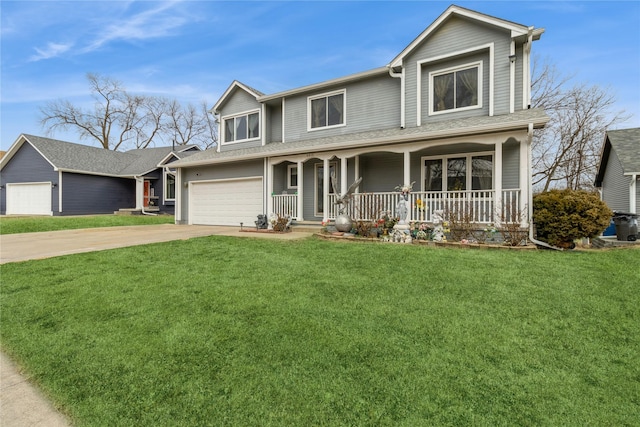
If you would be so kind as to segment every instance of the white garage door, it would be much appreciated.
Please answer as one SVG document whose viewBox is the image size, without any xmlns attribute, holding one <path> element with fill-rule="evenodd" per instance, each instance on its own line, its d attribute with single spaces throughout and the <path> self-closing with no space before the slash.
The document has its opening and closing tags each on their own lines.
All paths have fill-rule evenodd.
<svg viewBox="0 0 640 427">
<path fill-rule="evenodd" d="M 14 183 L 6 185 L 7 192 L 6 197 L 6 211 L 7 215 L 52 215 L 52 205 L 51 182 L 45 183 Z"/>
<path fill-rule="evenodd" d="M 257 178 L 239 179 L 212 181 L 191 182 L 189 189 L 189 223 L 204 225 L 224 225 L 239 226 L 242 221 L 246 226 L 253 225 L 257 219 L 257 215 L 263 213 L 263 190 L 262 177 Z"/>
</svg>

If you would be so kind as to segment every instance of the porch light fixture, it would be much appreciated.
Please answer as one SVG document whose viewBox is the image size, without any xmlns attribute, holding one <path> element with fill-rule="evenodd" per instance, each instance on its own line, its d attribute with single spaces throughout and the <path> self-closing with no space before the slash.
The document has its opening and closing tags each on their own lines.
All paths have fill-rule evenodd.
<svg viewBox="0 0 640 427">
<path fill-rule="evenodd" d="M 515 63 L 517 57 L 514 53 L 513 55 L 510 55 L 509 58 L 510 63 Z"/>
<path fill-rule="evenodd" d="M 0 184 L 0 189 L 4 189 L 5 187 L 5 186 L 3 183 L 1 186 Z"/>
<path fill-rule="evenodd" d="M 58 184 L 56 183 L 52 183 L 52 188 L 56 188 Z"/>
</svg>

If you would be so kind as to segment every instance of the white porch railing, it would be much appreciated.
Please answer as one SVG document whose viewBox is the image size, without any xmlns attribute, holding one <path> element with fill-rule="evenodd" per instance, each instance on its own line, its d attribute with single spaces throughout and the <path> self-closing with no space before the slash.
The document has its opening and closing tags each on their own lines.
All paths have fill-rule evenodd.
<svg viewBox="0 0 640 427">
<path fill-rule="evenodd" d="M 466 218 L 472 223 L 522 222 L 520 215 L 523 211 L 520 202 L 520 189 L 509 189 L 501 191 L 500 203 L 496 205 L 496 192 L 492 190 L 482 191 L 426 192 L 412 192 L 409 196 L 410 213 L 408 217 L 409 221 L 433 222 L 434 213 L 438 211 L 457 215 L 459 220 Z M 354 220 L 369 220 L 387 213 L 391 216 L 396 216 L 396 207 L 399 200 L 400 194 L 396 192 L 371 193 L 355 194 L 349 205 L 347 212 Z M 339 208 L 335 203 L 335 196 L 330 194 L 328 205 L 330 209 L 329 218 L 334 220 Z"/>
<path fill-rule="evenodd" d="M 469 222 L 478 223 L 487 223 L 504 222 L 511 223 L 526 220 L 522 215 L 526 215 L 524 207 L 521 203 L 519 189 L 507 189 L 500 192 L 499 203 L 496 203 L 496 192 L 492 190 L 481 191 L 425 192 L 412 192 L 409 196 L 410 213 L 408 217 L 409 221 L 433 222 L 435 212 L 441 211 L 445 214 L 456 214 L 459 221 L 468 218 Z M 396 217 L 396 209 L 400 196 L 398 192 L 355 193 L 347 209 L 347 213 L 353 220 L 372 220 L 377 219 L 387 213 L 392 217 Z M 273 195 L 273 212 L 282 215 L 289 215 L 294 219 L 298 219 L 298 195 L 284 195 Z M 341 207 L 335 204 L 336 198 L 335 194 L 330 194 L 326 205 L 328 212 L 326 216 L 330 219 L 335 219 Z"/>
<path fill-rule="evenodd" d="M 283 194 L 281 195 L 272 195 L 273 201 L 273 212 L 282 216 L 290 216 L 294 219 L 298 219 L 298 194 Z"/>
</svg>

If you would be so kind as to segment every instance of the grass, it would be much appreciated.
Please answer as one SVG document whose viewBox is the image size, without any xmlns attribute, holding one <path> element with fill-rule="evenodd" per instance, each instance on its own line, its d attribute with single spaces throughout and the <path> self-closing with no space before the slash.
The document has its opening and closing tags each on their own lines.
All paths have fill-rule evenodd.
<svg viewBox="0 0 640 427">
<path fill-rule="evenodd" d="M 640 296 L 639 250 L 588 252 L 451 250 L 412 246 L 330 242 L 314 239 L 288 242 L 218 236 L 3 265 L 1 294 L 2 348 L 15 358 L 78 425 L 238 425 L 247 426 L 336 425 L 380 426 L 461 425 L 637 425 L 640 414 Z"/>
<path fill-rule="evenodd" d="M 0 220 L 0 234 L 9 234 L 50 231 L 99 227 L 122 226 L 156 224 L 174 223 L 174 215 L 168 215 L 148 216 L 146 215 L 88 215 L 84 216 L 73 216 L 39 217 L 35 216 L 23 217 L 2 217 Z"/>
</svg>

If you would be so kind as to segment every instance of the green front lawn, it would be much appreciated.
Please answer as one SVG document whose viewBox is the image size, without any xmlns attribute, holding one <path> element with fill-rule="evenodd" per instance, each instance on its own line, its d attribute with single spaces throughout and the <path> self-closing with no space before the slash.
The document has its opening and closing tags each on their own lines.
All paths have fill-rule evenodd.
<svg viewBox="0 0 640 427">
<path fill-rule="evenodd" d="M 589 252 L 454 250 L 404 245 L 332 242 L 315 239 L 285 241 L 223 237 L 210 237 L 3 265 L 0 309 L 2 324 L 1 344 L 80 426 L 180 425 L 285 426 L 338 425 L 636 425 L 640 417 L 640 290 L 639 250 Z"/>
<path fill-rule="evenodd" d="M 76 229 L 99 227 L 124 226 L 174 223 L 174 215 L 159 215 L 155 216 L 141 215 L 88 215 L 86 216 L 71 216 L 67 217 L 61 216 L 45 216 L 39 217 L 35 216 L 25 217 L 4 217 L 0 218 L 0 234 L 9 234 Z"/>
</svg>

